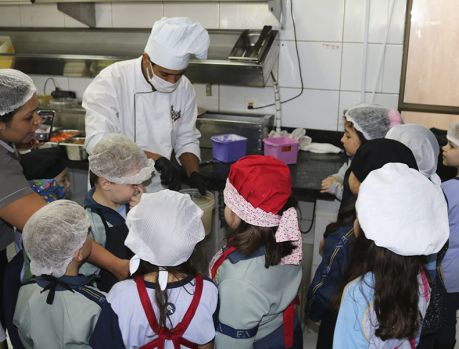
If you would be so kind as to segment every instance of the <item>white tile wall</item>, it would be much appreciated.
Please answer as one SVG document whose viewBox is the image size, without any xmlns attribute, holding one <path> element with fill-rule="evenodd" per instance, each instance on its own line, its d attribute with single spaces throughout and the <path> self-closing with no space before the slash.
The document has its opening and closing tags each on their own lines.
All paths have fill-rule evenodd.
<svg viewBox="0 0 459 349">
<path fill-rule="evenodd" d="M 49 80 L 46 85 L 46 91 L 45 88 L 45 84 L 47 79 L 50 78 L 49 76 L 39 75 L 30 75 L 30 76 L 34 82 L 35 85 L 39 94 L 45 94 L 49 95 L 55 88 L 55 86 L 59 88 L 64 90 L 68 90 L 69 86 L 69 80 L 67 77 L 57 76 L 53 76 L 51 77 L 54 81 L 55 85 L 53 84 L 53 81 Z"/>
<path fill-rule="evenodd" d="M 95 3 L 96 19 L 96 26 L 99 27 L 112 27 L 112 4 L 110 3 L 97 3 L 96 5 Z"/>
<path fill-rule="evenodd" d="M 20 11 L 19 6 L 3 6 L 1 7 L 0 16 L 0 25 L 6 27 L 19 27 L 21 26 L 21 22 Z"/>
<path fill-rule="evenodd" d="M 391 43 L 402 44 L 404 28 L 406 0 L 370 0 L 370 5 L 369 9 L 370 13 L 369 30 L 369 34 L 368 38 L 369 42 L 378 43 L 384 43 L 387 25 L 390 19 L 391 24 L 389 29 L 388 42 Z M 366 0 L 346 0 L 344 24 L 344 41 L 349 42 L 363 42 L 364 38 L 365 12 L 365 6 Z M 395 1 L 392 18 L 391 20 L 389 17 L 390 4 Z"/>
<path fill-rule="evenodd" d="M 248 3 L 220 3 L 220 29 L 261 29 L 265 25 L 271 25 L 277 29 L 280 25 L 280 24 L 274 15 L 270 11 L 266 2 L 264 3 L 254 3 L 256 4 Z"/>
<path fill-rule="evenodd" d="M 303 76 L 304 87 L 309 88 L 339 90 L 341 50 L 342 44 L 338 42 L 298 42 L 298 48 Z M 281 87 L 294 87 L 298 88 L 301 86 L 300 81 L 297 55 L 294 41 L 281 41 L 279 69 L 280 78 L 279 83 Z"/>
<path fill-rule="evenodd" d="M 58 10 L 56 4 L 35 4 L 31 5 L 27 5 L 19 6 L 20 10 L 21 23 L 22 27 L 65 27 L 64 14 Z"/>
<path fill-rule="evenodd" d="M 282 104 L 282 125 L 288 127 L 302 127 L 310 129 L 336 130 L 337 126 L 338 105 L 339 93 L 338 91 L 304 89 L 301 96 L 287 103 Z M 301 90 L 297 89 L 281 88 L 281 99 L 285 100 L 296 95 Z"/>
<path fill-rule="evenodd" d="M 197 98 L 198 105 L 202 108 L 213 111 L 219 111 L 219 86 L 217 85 L 194 84 L 195 89 Z M 211 94 L 209 96 L 208 91 Z M 209 90 L 210 87 L 210 91 Z"/>
<path fill-rule="evenodd" d="M 292 4 L 296 26 L 299 52 L 305 89 L 302 96 L 291 102 L 282 105 L 283 126 L 336 130 L 342 127 L 340 114 L 343 109 L 359 102 L 361 85 L 364 11 L 365 0 L 282 0 L 283 13 L 281 24 L 271 13 L 266 2 L 254 3 L 223 2 L 219 3 L 188 2 L 184 3 L 143 3 L 120 2 L 96 4 L 96 26 L 102 28 L 118 27 L 123 28 L 150 28 L 153 22 L 163 16 L 188 16 L 203 23 L 207 28 L 234 29 L 261 28 L 266 24 L 279 28 L 283 25 L 280 31 L 280 57 L 277 75 L 281 88 L 281 96 L 283 100 L 300 93 L 300 84 L 290 8 Z M 379 72 L 380 76 L 374 101 L 392 107 L 397 107 L 402 54 L 406 0 L 374 0 L 370 0 L 369 44 L 365 98 L 369 101 Z M 249 100 L 255 101 L 256 106 L 273 103 L 273 90 L 270 83 L 266 88 L 254 88 L 211 85 L 211 96 L 207 95 L 206 85 L 196 85 L 198 104 L 206 109 L 254 113 L 265 112 L 274 113 L 274 108 L 270 107 L 259 110 L 247 110 L 246 105 Z M 78 27 L 84 25 L 58 11 L 56 4 L 31 4 L 33 5 L 0 6 L 0 27 Z M 75 90 L 80 98 L 90 79 L 54 77 L 60 87 Z M 395 1 L 394 12 L 389 30 L 388 43 L 380 68 L 379 65 L 391 2 Z M 41 94 L 46 76 L 33 76 Z M 48 93 L 55 87 L 49 84 Z"/>
<path fill-rule="evenodd" d="M 163 5 L 155 3 L 112 3 L 111 13 L 112 11 L 112 26 L 115 27 L 142 28 L 151 28 L 155 21 L 163 17 Z"/>
<path fill-rule="evenodd" d="M 322 41 L 341 41 L 342 37 L 344 8 L 344 0 L 285 0 L 283 3 L 283 21 L 284 26 L 281 35 L 281 39 L 286 40 L 294 40 L 294 35 L 290 8 L 293 4 L 293 16 L 296 26 L 297 40 Z"/>
<path fill-rule="evenodd" d="M 164 4 L 164 16 L 168 17 L 183 16 L 190 17 L 193 21 L 197 21 L 207 28 L 212 29 L 219 28 L 219 13 L 220 11 L 219 4 L 207 3 L 186 4 L 180 3 L 170 3 L 168 4 Z"/>
<path fill-rule="evenodd" d="M 364 45 L 359 43 L 343 43 L 343 57 L 341 73 L 341 90 L 352 91 L 359 91 L 361 87 L 361 80 L 363 71 L 362 62 L 362 53 Z M 371 91 L 374 89 L 376 80 L 380 67 L 378 66 L 383 48 L 381 44 L 370 44 L 369 46 L 367 55 L 366 78 L 365 91 Z M 380 93 L 382 84 L 382 76 L 383 72 L 382 71 L 376 91 Z"/>
<path fill-rule="evenodd" d="M 69 78 L 68 79 L 68 84 L 69 90 L 74 91 L 76 92 L 77 98 L 81 99 L 83 94 L 85 90 L 92 80 L 91 78 L 85 78 L 71 77 Z"/>
</svg>

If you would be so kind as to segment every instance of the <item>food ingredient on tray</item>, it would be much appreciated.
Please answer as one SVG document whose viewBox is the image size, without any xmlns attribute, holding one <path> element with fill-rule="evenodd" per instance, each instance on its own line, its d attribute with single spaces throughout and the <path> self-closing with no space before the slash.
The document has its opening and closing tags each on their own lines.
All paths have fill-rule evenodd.
<svg viewBox="0 0 459 349">
<path fill-rule="evenodd" d="M 51 135 L 50 140 L 52 142 L 62 142 L 66 140 L 79 134 L 80 132 L 76 130 L 61 130 L 63 131 L 59 131 L 56 133 Z"/>
</svg>

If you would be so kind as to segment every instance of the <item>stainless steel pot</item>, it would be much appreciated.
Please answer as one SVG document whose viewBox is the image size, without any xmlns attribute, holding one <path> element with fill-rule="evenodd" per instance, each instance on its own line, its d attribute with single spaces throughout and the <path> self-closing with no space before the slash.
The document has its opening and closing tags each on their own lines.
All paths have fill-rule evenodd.
<svg viewBox="0 0 459 349">
<path fill-rule="evenodd" d="M 68 159 L 74 161 L 82 161 L 87 159 L 88 155 L 84 147 L 84 145 L 85 137 L 74 137 L 62 143 L 59 144 L 65 147 Z"/>
</svg>

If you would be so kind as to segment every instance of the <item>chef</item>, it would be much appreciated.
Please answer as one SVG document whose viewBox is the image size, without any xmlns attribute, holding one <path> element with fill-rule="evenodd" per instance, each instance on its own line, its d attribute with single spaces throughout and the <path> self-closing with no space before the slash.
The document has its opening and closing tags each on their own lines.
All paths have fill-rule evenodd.
<svg viewBox="0 0 459 349">
<path fill-rule="evenodd" d="M 163 185 L 173 190 L 179 190 L 181 186 L 181 170 L 171 163 L 172 150 L 188 176 L 192 186 L 198 188 L 201 193 L 205 193 L 205 183 L 198 171 L 200 158 L 199 140 L 200 134 L 195 125 L 197 116 L 197 107 L 195 89 L 184 74 L 192 54 L 199 59 L 206 59 L 209 45 L 209 35 L 201 24 L 192 22 L 189 18 L 177 17 L 175 18 L 163 18 L 155 22 L 143 53 L 139 58 L 115 63 L 101 71 L 88 87 L 83 96 L 83 106 L 86 111 L 86 148 L 89 153 L 103 136 L 108 133 L 122 133 L 130 138 L 145 151 L 147 157 L 153 159 L 159 175 L 153 177 L 152 182 L 148 188 L 149 192 L 161 190 Z"/>
</svg>

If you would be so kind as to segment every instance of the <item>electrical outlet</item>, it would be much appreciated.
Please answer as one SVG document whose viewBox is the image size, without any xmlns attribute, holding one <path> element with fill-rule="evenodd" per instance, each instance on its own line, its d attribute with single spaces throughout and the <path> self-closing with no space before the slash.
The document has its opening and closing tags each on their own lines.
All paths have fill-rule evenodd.
<svg viewBox="0 0 459 349">
<path fill-rule="evenodd" d="M 256 103 L 255 99 L 251 98 L 245 98 L 245 104 L 247 109 L 253 109 L 256 105 Z"/>
</svg>

